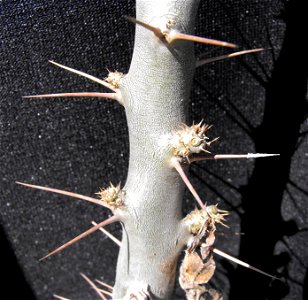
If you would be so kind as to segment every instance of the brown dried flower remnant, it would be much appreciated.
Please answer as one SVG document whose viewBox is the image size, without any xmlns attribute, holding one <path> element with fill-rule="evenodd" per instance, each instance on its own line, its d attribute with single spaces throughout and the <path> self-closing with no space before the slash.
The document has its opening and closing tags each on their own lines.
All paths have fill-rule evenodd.
<svg viewBox="0 0 308 300">
<path fill-rule="evenodd" d="M 211 126 L 207 124 L 202 124 L 202 120 L 199 124 L 194 124 L 191 126 L 187 126 L 185 123 L 180 130 L 175 133 L 171 140 L 171 144 L 173 155 L 181 157 L 186 157 L 191 154 L 203 152 L 210 153 L 207 149 L 208 146 L 218 138 L 211 141 L 206 141 L 210 139 L 204 134 L 209 130 Z"/>
<path fill-rule="evenodd" d="M 227 226 L 222 222 L 225 221 L 224 217 L 229 214 L 228 211 L 218 209 L 216 205 L 212 205 L 200 210 L 196 209 L 186 216 L 184 220 L 189 230 L 193 235 L 193 237 L 189 243 L 186 251 L 185 256 L 180 268 L 180 277 L 179 279 L 181 287 L 185 290 L 187 300 L 206 299 L 215 299 L 214 294 L 217 299 L 221 299 L 220 294 L 216 291 L 212 290 L 206 285 L 213 275 L 216 267 L 212 252 L 213 246 L 215 240 L 216 222 L 225 226 Z"/>
<path fill-rule="evenodd" d="M 207 283 L 211 279 L 214 274 L 215 270 L 215 263 L 212 256 L 208 257 L 208 259 L 204 261 L 196 252 L 192 252 L 186 251 L 184 259 L 181 266 L 180 273 L 180 286 L 186 290 L 189 289 L 196 289 L 199 285 Z"/>
<path fill-rule="evenodd" d="M 95 194 L 98 194 L 100 199 L 101 200 L 108 206 L 112 208 L 118 208 L 124 205 L 124 191 L 120 188 L 120 184 L 119 184 L 116 186 L 115 186 L 111 183 L 110 182 L 110 186 L 104 189 L 99 189 L 101 190 L 97 193 Z"/>
<path fill-rule="evenodd" d="M 107 77 L 103 79 L 110 84 L 115 88 L 118 89 L 120 84 L 120 80 L 124 77 L 124 74 L 121 72 L 116 71 L 114 72 L 110 72 L 109 70 L 109 73 Z"/>
</svg>

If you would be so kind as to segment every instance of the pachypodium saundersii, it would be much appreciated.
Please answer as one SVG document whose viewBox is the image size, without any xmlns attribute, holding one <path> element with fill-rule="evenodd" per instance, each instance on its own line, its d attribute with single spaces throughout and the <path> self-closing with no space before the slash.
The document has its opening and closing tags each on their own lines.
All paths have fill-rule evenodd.
<svg viewBox="0 0 308 300">
<path fill-rule="evenodd" d="M 214 248 L 216 225 L 227 226 L 225 218 L 229 213 L 215 205 L 206 205 L 186 176 L 186 171 L 190 164 L 200 160 L 268 157 L 277 154 L 211 154 L 211 146 L 218 138 L 209 138 L 210 126 L 203 122 L 188 124 L 187 107 L 195 68 L 207 63 L 263 50 L 262 48 L 238 51 L 227 55 L 195 61 L 193 46 L 195 42 L 231 48 L 237 48 L 236 44 L 200 37 L 193 35 L 194 22 L 199 2 L 194 0 L 182 1 L 136 1 L 137 17 L 126 17 L 128 21 L 136 24 L 135 46 L 131 65 L 127 75 L 120 72 L 110 72 L 105 79 L 100 79 L 52 61 L 50 63 L 101 84 L 112 92 L 82 92 L 49 94 L 25 96 L 29 98 L 65 97 L 95 97 L 111 99 L 119 102 L 125 109 L 129 132 L 130 146 L 129 169 L 125 186 L 111 184 L 98 192 L 98 199 L 52 188 L 22 183 L 22 185 L 82 199 L 110 209 L 114 216 L 102 221 L 42 258 L 47 258 L 89 234 L 113 222 L 121 222 L 123 226 L 122 241 L 114 240 L 120 247 L 115 284 L 113 288 L 100 281 L 93 282 L 86 275 L 82 275 L 103 299 L 171 299 L 176 277 L 176 267 L 180 253 L 185 249 L 185 256 L 181 264 L 179 277 L 180 285 L 185 291 L 187 299 L 220 299 L 222 295 L 207 285 L 215 270 L 214 253 L 233 260 L 267 275 L 269 275 Z M 196 200 L 199 207 L 183 218 L 181 210 L 184 190 L 186 185 Z M 60 296 L 54 296 L 60 299 L 66 299 Z"/>
</svg>

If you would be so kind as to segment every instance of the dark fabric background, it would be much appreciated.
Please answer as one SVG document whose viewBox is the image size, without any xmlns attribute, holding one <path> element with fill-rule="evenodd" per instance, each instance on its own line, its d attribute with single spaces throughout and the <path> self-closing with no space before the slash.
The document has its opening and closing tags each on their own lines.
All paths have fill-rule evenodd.
<svg viewBox="0 0 308 300">
<path fill-rule="evenodd" d="M 123 15 L 135 15 L 134 1 L 81 0 L 59 1 L 20 1 L 1 1 L 0 47 L 0 159 L 1 191 L 0 222 L 1 296 L 9 292 L 5 299 L 52 299 L 52 294 L 56 293 L 72 299 L 97 299 L 97 295 L 79 275 L 81 271 L 93 278 L 100 278 L 113 285 L 117 253 L 117 247 L 98 231 L 53 257 L 41 262 L 37 260 L 56 247 L 89 228 L 92 220 L 100 221 L 108 216 L 108 211 L 88 203 L 15 185 L 15 180 L 63 189 L 93 196 L 98 189 L 111 181 L 124 183 L 128 165 L 128 139 L 124 110 L 118 104 L 108 100 L 86 99 L 22 99 L 21 95 L 62 92 L 103 90 L 99 85 L 49 64 L 50 59 L 100 77 L 107 76 L 107 69 L 128 72 L 133 47 L 134 27 L 123 19 Z M 200 6 L 196 29 L 196 34 L 237 43 L 244 49 L 262 46 L 270 49 L 262 53 L 222 62 L 212 63 L 197 70 L 191 97 L 190 114 L 192 120 L 198 121 L 203 118 L 214 126 L 210 133 L 212 137 L 221 136 L 212 149 L 214 153 L 237 153 L 258 152 L 281 153 L 281 157 L 254 161 L 226 161 L 199 163 L 190 169 L 192 181 L 204 200 L 212 204 L 219 203 L 221 207 L 232 211 L 228 221 L 230 229 L 219 228 L 216 247 L 273 274 L 281 274 L 283 281 L 274 281 L 217 257 L 217 271 L 212 283 L 223 291 L 227 299 L 307 299 L 307 192 L 307 129 L 307 47 L 301 41 L 307 34 L 307 19 L 303 5 L 305 1 L 237 1 L 203 1 Z M 212 57 L 229 51 L 203 45 L 196 45 L 196 55 Z M 186 192 L 184 214 L 196 206 L 190 194 Z M 120 237 L 121 226 L 109 226 L 111 232 Z M 176 299 L 181 299 L 184 294 L 177 288 Z"/>
</svg>

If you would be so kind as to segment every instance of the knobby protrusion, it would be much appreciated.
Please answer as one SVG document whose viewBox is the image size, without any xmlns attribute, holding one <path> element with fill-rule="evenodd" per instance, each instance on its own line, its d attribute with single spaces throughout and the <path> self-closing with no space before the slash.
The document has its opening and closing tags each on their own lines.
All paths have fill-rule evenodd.
<svg viewBox="0 0 308 300">
<path fill-rule="evenodd" d="M 71 245 L 90 234 L 102 227 L 113 223 L 119 221 L 119 218 L 115 216 L 113 216 L 101 222 L 95 226 L 84 232 L 66 243 L 51 252 L 47 255 L 40 259 L 40 261 L 45 259 L 57 253 L 62 250 Z"/>
<path fill-rule="evenodd" d="M 116 71 L 114 72 L 110 72 L 108 69 L 108 75 L 104 80 L 110 84 L 116 89 L 118 89 L 121 81 L 124 76 L 125 75 L 121 72 Z"/>
<path fill-rule="evenodd" d="M 224 223 L 225 221 L 225 216 L 229 215 L 229 212 L 225 210 L 218 209 L 218 204 L 214 205 L 212 205 L 208 206 L 207 205 L 205 209 L 199 209 L 201 210 L 196 209 L 190 213 L 185 217 L 184 221 L 191 234 L 195 235 L 198 234 L 205 224 L 208 223 L 207 227 L 208 226 L 214 227 L 216 223 L 220 224 L 226 227 L 229 227 Z"/>
<path fill-rule="evenodd" d="M 210 145 L 219 138 L 212 139 L 214 140 L 209 141 L 209 137 L 206 136 L 206 132 L 211 128 L 211 125 L 206 124 L 202 124 L 203 120 L 197 124 L 193 124 L 192 126 L 187 126 L 186 124 L 182 124 L 182 128 L 174 133 L 170 139 L 170 147 L 173 155 L 177 157 L 185 158 L 193 154 L 197 154 L 201 152 L 210 153 L 208 149 Z"/>
<path fill-rule="evenodd" d="M 201 124 L 204 122 L 202 121 L 197 124 L 193 124 L 192 126 L 188 126 L 185 124 L 183 124 L 181 129 L 176 132 L 171 136 L 169 140 L 169 144 L 171 151 L 174 156 L 171 160 L 171 166 L 175 168 L 188 188 L 191 192 L 202 209 L 206 208 L 201 199 L 195 189 L 190 182 L 182 167 L 181 162 L 187 160 L 190 155 L 193 154 L 203 152 L 210 153 L 207 149 L 211 144 L 219 138 L 216 138 L 210 141 L 208 137 L 204 134 L 212 127 L 207 124 Z"/>
<path fill-rule="evenodd" d="M 237 45 L 223 41 L 196 36 L 187 34 L 181 33 L 174 29 L 173 28 L 176 23 L 175 20 L 168 19 L 158 27 L 149 24 L 143 21 L 136 19 L 132 17 L 126 16 L 125 18 L 129 21 L 136 24 L 141 26 L 151 31 L 160 39 L 168 44 L 171 44 L 178 40 L 183 40 L 201 43 L 213 45 L 233 48 L 237 48 Z"/>
<path fill-rule="evenodd" d="M 110 209 L 114 209 L 122 207 L 124 204 L 125 193 L 121 188 L 119 183 L 116 187 L 111 183 L 110 182 L 110 186 L 106 188 L 101 188 L 99 192 L 95 194 L 98 194 L 101 201 L 108 207 L 110 207 Z"/>
</svg>

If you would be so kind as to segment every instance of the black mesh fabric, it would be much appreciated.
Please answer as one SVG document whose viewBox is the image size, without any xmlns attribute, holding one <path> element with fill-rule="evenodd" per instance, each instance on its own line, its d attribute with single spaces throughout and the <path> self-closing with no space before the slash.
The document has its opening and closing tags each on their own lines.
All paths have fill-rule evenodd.
<svg viewBox="0 0 308 300">
<path fill-rule="evenodd" d="M 19 181 L 58 188 L 92 196 L 101 187 L 111 182 L 125 182 L 128 164 L 128 138 L 125 114 L 122 107 L 110 100 L 86 99 L 21 99 L 22 95 L 80 91 L 104 91 L 99 85 L 51 65 L 47 60 L 52 60 L 99 77 L 105 77 L 109 70 L 128 71 L 133 48 L 134 26 L 125 21 L 123 15 L 135 15 L 135 1 L 59 0 L 0 1 L 0 68 L 0 174 L 1 182 L 0 205 L 1 237 L 0 245 L 1 275 L 1 296 L 8 292 L 6 299 L 51 299 L 54 293 L 73 299 L 98 299 L 97 295 L 81 277 L 80 272 L 113 284 L 118 250 L 112 242 L 97 232 L 51 258 L 38 262 L 39 258 L 90 227 L 92 219 L 97 222 L 108 217 L 108 211 L 88 203 L 15 185 L 15 181 Z M 307 62 L 308 47 L 302 43 L 308 28 L 303 1 L 201 1 L 196 27 L 196 34 L 237 43 L 242 50 L 257 47 L 267 47 L 265 52 L 227 61 L 212 63 L 197 69 L 191 96 L 190 119 L 197 121 L 203 120 L 214 125 L 210 133 L 211 137 L 220 136 L 220 140 L 211 148 L 214 153 L 246 153 L 256 152 L 281 153 L 280 158 L 262 159 L 255 161 L 222 161 L 198 163 L 190 168 L 191 180 L 204 200 L 231 211 L 228 221 L 230 229 L 220 228 L 217 233 L 217 248 L 240 258 L 265 271 L 283 277 L 283 281 L 275 281 L 217 257 L 217 270 L 211 284 L 222 290 L 226 299 L 307 299 L 307 178 Z M 196 44 L 196 56 L 210 57 L 229 52 L 225 49 Z M 184 214 L 197 205 L 187 191 L 184 201 Z M 121 226 L 115 225 L 108 228 L 115 235 L 120 238 Z M 185 299 L 183 294 L 177 286 L 175 299 Z"/>
</svg>

